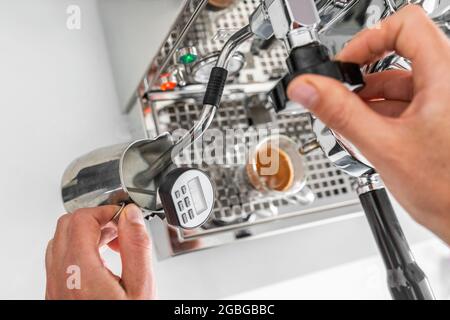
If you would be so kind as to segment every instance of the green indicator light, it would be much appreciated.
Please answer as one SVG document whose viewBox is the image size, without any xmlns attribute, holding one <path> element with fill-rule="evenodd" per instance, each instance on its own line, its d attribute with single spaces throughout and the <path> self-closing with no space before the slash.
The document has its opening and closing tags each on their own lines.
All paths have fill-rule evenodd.
<svg viewBox="0 0 450 320">
<path fill-rule="evenodd" d="M 181 63 L 186 65 L 195 62 L 197 59 L 197 55 L 190 53 L 189 53 L 180 57 L 179 59 Z"/>
</svg>

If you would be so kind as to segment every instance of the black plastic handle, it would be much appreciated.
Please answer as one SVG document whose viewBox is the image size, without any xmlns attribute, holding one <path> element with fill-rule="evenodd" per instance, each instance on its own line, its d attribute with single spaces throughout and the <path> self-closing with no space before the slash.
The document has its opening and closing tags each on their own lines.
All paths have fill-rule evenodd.
<svg viewBox="0 0 450 320">
<path fill-rule="evenodd" d="M 358 64 L 341 62 L 342 61 L 331 61 L 328 49 L 323 45 L 315 42 L 307 45 L 295 48 L 291 51 L 289 56 L 286 61 L 288 67 L 289 73 L 276 84 L 269 94 L 273 103 L 276 112 L 280 112 L 284 110 L 289 100 L 286 93 L 289 83 L 297 76 L 305 74 L 313 74 L 325 76 L 338 80 L 345 84 L 353 91 L 357 91 L 363 88 L 365 84 L 364 79 Z"/>
<path fill-rule="evenodd" d="M 210 77 L 208 82 L 206 91 L 204 96 L 203 105 L 213 105 L 219 107 L 227 79 L 228 73 L 227 69 L 219 67 L 213 67 L 211 71 Z"/>
<path fill-rule="evenodd" d="M 396 300 L 433 300 L 434 296 L 425 274 L 417 264 L 413 256 L 394 211 L 386 190 L 384 188 L 363 193 L 359 197 L 362 205 L 382 256 L 387 270 L 387 278 L 389 287 L 392 297 Z"/>
</svg>

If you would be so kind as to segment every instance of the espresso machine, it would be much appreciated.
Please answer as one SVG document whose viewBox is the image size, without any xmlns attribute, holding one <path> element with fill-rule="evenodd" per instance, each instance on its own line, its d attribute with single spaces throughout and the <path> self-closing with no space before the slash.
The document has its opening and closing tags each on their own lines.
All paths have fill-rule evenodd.
<svg viewBox="0 0 450 320">
<path fill-rule="evenodd" d="M 253 239 L 329 221 L 364 210 L 387 269 L 388 284 L 394 299 L 432 299 L 433 295 L 425 275 L 415 262 L 382 182 L 371 164 L 344 138 L 331 130 L 300 106 L 288 100 L 286 93 L 287 84 L 297 75 L 311 73 L 325 75 L 343 82 L 349 90 L 356 91 L 364 86 L 363 74 L 391 69 L 409 69 L 409 61 L 394 54 L 372 65 L 363 67 L 330 59 L 361 29 L 372 26 L 409 3 L 421 4 L 444 31 L 450 31 L 448 1 L 358 0 L 245 0 L 228 1 L 187 0 L 183 4 L 173 25 L 126 107 L 125 113 L 144 127 L 145 136 L 132 143 L 97 150 L 74 161 L 64 174 L 62 186 L 63 199 L 68 212 L 84 207 L 112 204 L 122 207 L 131 202 L 138 204 L 148 219 L 159 257 L 163 258 L 230 243 Z M 294 194 L 262 194 L 242 182 L 241 151 L 253 143 L 253 136 L 262 131 L 268 134 L 283 134 L 297 143 L 299 154 L 303 155 L 306 186 L 299 192 Z M 224 136 L 233 149 L 224 151 L 221 162 L 211 163 L 199 156 L 194 146 L 211 129 L 240 131 L 230 137 Z M 181 161 L 177 158 L 180 154 L 188 155 Z"/>
</svg>

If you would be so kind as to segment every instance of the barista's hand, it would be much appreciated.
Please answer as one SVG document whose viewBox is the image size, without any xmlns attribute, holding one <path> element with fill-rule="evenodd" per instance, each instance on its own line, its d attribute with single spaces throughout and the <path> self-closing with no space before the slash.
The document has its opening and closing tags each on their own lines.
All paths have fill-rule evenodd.
<svg viewBox="0 0 450 320">
<path fill-rule="evenodd" d="M 46 299 L 151 299 L 155 297 L 154 281 L 151 263 L 150 240 L 145 227 L 142 212 L 134 205 L 128 205 L 121 214 L 117 228 L 110 221 L 119 208 L 115 206 L 107 206 L 90 209 L 81 209 L 72 214 L 66 214 L 59 219 L 54 238 L 50 241 L 47 249 L 46 258 L 47 283 L 46 294 Z M 122 264 L 122 277 L 115 276 L 104 264 L 99 252 L 99 248 L 107 244 L 120 253 Z"/>
<path fill-rule="evenodd" d="M 389 189 L 396 198 L 417 221 L 430 229 L 450 244 L 450 42 L 418 6 L 408 6 L 395 15 L 387 19 L 376 28 L 363 31 L 351 41 L 337 58 L 343 61 L 353 62 L 363 65 L 379 60 L 387 53 L 394 51 L 412 61 L 413 72 L 392 71 L 366 76 L 367 87 L 358 96 L 350 92 L 340 83 L 331 79 L 312 75 L 301 76 L 293 81 L 288 90 L 289 97 L 305 106 L 331 128 L 337 131 L 353 143 L 377 169 Z"/>
</svg>

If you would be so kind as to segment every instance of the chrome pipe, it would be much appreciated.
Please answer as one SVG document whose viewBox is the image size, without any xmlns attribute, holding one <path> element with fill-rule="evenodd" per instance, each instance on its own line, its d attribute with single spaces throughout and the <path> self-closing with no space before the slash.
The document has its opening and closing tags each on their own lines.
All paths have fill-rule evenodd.
<svg viewBox="0 0 450 320">
<path fill-rule="evenodd" d="M 220 67 L 226 69 L 227 69 L 229 61 L 238 47 L 244 42 L 252 37 L 253 35 L 250 25 L 246 25 L 246 26 L 242 28 L 231 36 L 222 49 L 220 54 L 216 63 L 216 67 Z"/>
</svg>

